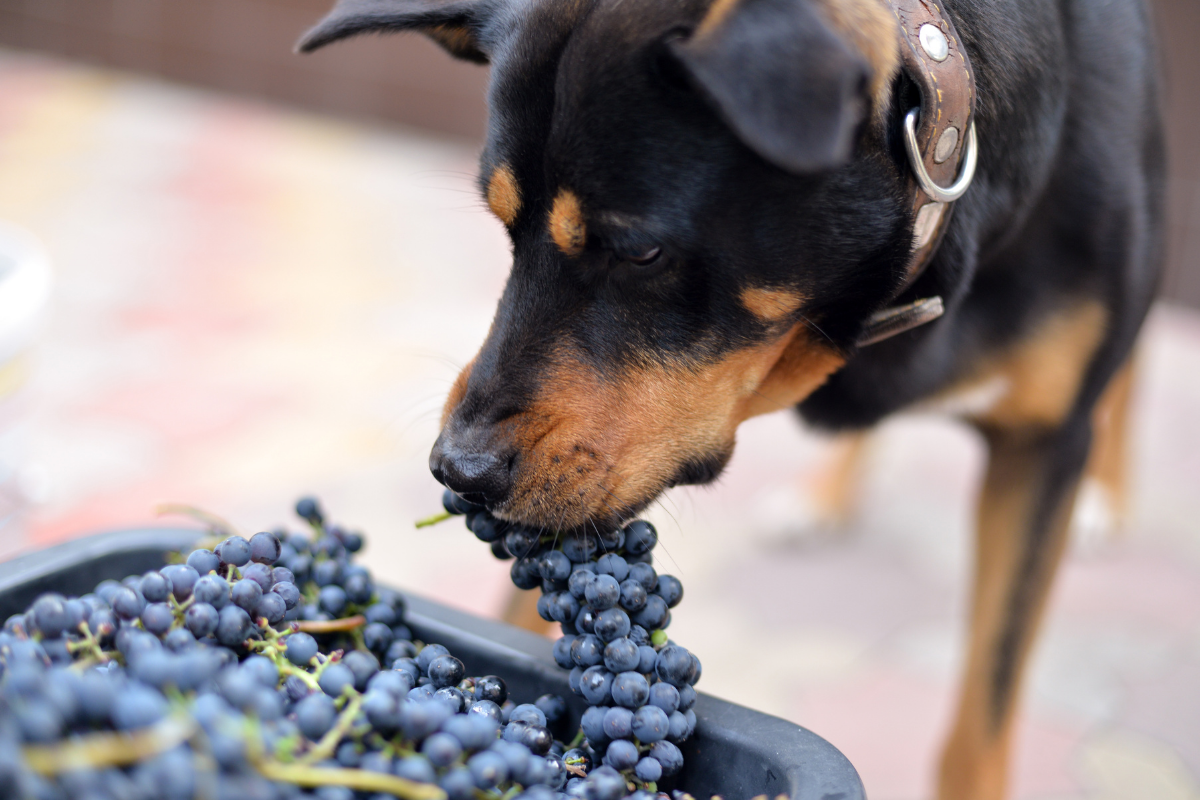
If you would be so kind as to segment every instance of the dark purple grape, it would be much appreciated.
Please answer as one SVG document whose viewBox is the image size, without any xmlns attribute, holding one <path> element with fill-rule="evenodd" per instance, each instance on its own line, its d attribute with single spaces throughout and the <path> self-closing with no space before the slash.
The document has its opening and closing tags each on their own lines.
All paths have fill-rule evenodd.
<svg viewBox="0 0 1200 800">
<path fill-rule="evenodd" d="M 660 708 L 668 715 L 678 710 L 680 698 L 679 690 L 667 683 L 658 682 L 651 686 L 648 701 L 650 705 Z"/>
<path fill-rule="evenodd" d="M 295 511 L 298 516 L 313 525 L 321 525 L 324 520 L 324 515 L 316 498 L 311 496 L 304 496 L 297 501 L 295 505 Z"/>
<path fill-rule="evenodd" d="M 270 625 L 274 625 L 282 621 L 288 610 L 284 599 L 273 591 L 262 595 L 255 607 L 253 613 L 256 620 L 265 618 Z"/>
<path fill-rule="evenodd" d="M 395 662 L 400 659 L 411 660 L 416 656 L 416 649 L 410 640 L 401 638 L 397 633 L 397 629 L 393 628 L 393 634 L 394 638 L 391 644 L 388 648 L 383 661 L 388 664 L 392 665 L 392 669 L 396 669 Z M 419 678 L 419 673 L 414 679 Z"/>
<path fill-rule="evenodd" d="M 683 767 L 683 756 L 676 745 L 666 741 L 660 741 L 653 744 L 648 755 L 660 763 L 663 775 L 668 777 L 678 772 Z"/>
<path fill-rule="evenodd" d="M 604 758 L 604 763 L 617 770 L 625 770 L 633 768 L 639 760 L 639 753 L 635 743 L 628 741 L 620 740 L 614 742 L 607 748 Z"/>
<path fill-rule="evenodd" d="M 554 741 L 553 736 L 545 726 L 526 725 L 518 739 L 519 743 L 527 747 L 535 755 L 542 756 L 549 752 L 550 748 Z"/>
<path fill-rule="evenodd" d="M 116 615 L 110 609 L 99 609 L 90 614 L 87 621 L 90 632 L 106 644 L 110 643 L 119 626 Z"/>
<path fill-rule="evenodd" d="M 160 602 L 147 604 L 140 617 L 143 627 L 149 632 L 160 636 L 169 631 L 174 621 L 174 615 L 168 604 Z"/>
<path fill-rule="evenodd" d="M 416 658 L 416 662 L 420 672 L 420 677 L 425 677 L 430 663 L 435 659 L 441 656 L 450 655 L 449 650 L 440 644 L 427 644 L 420 652 Z"/>
<path fill-rule="evenodd" d="M 369 602 L 373 593 L 374 587 L 369 575 L 361 574 L 356 574 L 347 577 L 343 584 L 347 598 L 351 602 L 360 605 L 365 604 Z"/>
<path fill-rule="evenodd" d="M 173 564 L 163 568 L 160 572 L 170 582 L 171 593 L 178 602 L 184 602 L 191 596 L 196 582 L 200 576 L 197 570 L 185 564 Z"/>
<path fill-rule="evenodd" d="M 558 666 L 564 669 L 569 669 L 576 665 L 571 655 L 571 646 L 575 638 L 574 636 L 564 636 L 557 639 L 553 647 L 553 657 Z"/>
<path fill-rule="evenodd" d="M 327 559 L 313 564 L 311 571 L 312 575 L 312 580 L 320 587 L 339 584 L 342 579 L 342 567 L 341 563 L 334 559 Z"/>
<path fill-rule="evenodd" d="M 683 594 L 683 589 L 682 584 L 676 577 L 669 575 L 659 575 L 656 583 L 655 593 L 662 597 L 666 601 L 668 608 L 673 608 L 681 601 Z"/>
<path fill-rule="evenodd" d="M 644 587 L 636 579 L 626 579 L 620 586 L 620 606 L 630 613 L 635 613 L 645 607 L 648 595 Z"/>
<path fill-rule="evenodd" d="M 642 744 L 651 744 L 666 738 L 670 730 L 669 714 L 662 708 L 655 705 L 643 705 L 634 713 L 632 723 L 632 733 Z"/>
<path fill-rule="evenodd" d="M 573 562 L 578 563 L 591 561 L 597 552 L 598 544 L 596 537 L 592 534 L 586 532 L 578 531 L 568 535 L 563 539 L 562 552 Z"/>
<path fill-rule="evenodd" d="M 260 532 L 253 535 L 249 541 L 249 557 L 254 562 L 265 564 L 273 564 L 279 559 L 281 546 L 278 539 L 271 532 Z"/>
<path fill-rule="evenodd" d="M 143 596 L 148 603 L 161 603 L 166 601 L 171 593 L 172 586 L 169 580 L 159 572 L 151 571 L 144 574 L 141 580 L 140 588 Z"/>
<path fill-rule="evenodd" d="M 594 634 L 584 634 L 575 638 L 571 646 L 571 656 L 574 664 L 586 668 L 598 665 L 603 662 L 603 654 L 605 646 Z"/>
<path fill-rule="evenodd" d="M 613 682 L 613 675 L 601 666 L 593 666 L 586 669 L 580 679 L 580 689 L 585 699 L 592 705 L 598 705 L 610 701 Z"/>
<path fill-rule="evenodd" d="M 286 581 L 281 581 L 274 584 L 270 591 L 278 596 L 284 601 L 285 609 L 290 610 L 296 607 L 301 598 L 299 590 L 293 583 Z"/>
<path fill-rule="evenodd" d="M 613 699 L 618 705 L 636 709 L 646 704 L 649 696 L 649 684 L 646 678 L 639 673 L 630 671 L 617 674 L 612 682 L 611 693 Z"/>
<path fill-rule="evenodd" d="M 679 710 L 685 712 L 691 709 L 696 700 L 696 693 L 693 687 L 689 685 L 679 688 Z"/>
<path fill-rule="evenodd" d="M 299 666 L 307 666 L 318 651 L 318 645 L 314 637 L 307 633 L 299 632 L 287 637 L 285 641 L 286 646 L 285 655 L 292 664 Z"/>
<path fill-rule="evenodd" d="M 383 623 L 369 623 L 363 630 L 363 641 L 367 648 L 373 652 L 380 654 L 386 653 L 394 638 L 391 628 Z"/>
<path fill-rule="evenodd" d="M 442 499 L 443 507 L 450 513 L 456 515 L 462 515 L 484 511 L 484 506 L 470 502 L 447 488 L 443 493 Z"/>
<path fill-rule="evenodd" d="M 688 680 L 692 671 L 692 664 L 689 651 L 676 645 L 668 645 L 658 652 L 655 668 L 656 674 L 659 680 L 670 684 L 678 688 L 688 685 Z"/>
<path fill-rule="evenodd" d="M 138 618 L 144 606 L 144 599 L 131 589 L 127 587 L 123 587 L 113 592 L 111 604 L 114 611 L 120 618 L 130 620 Z"/>
<path fill-rule="evenodd" d="M 236 581 L 232 584 L 231 595 L 234 604 L 248 612 L 252 612 L 263 595 L 263 591 L 260 585 L 254 581 L 245 579 Z"/>
<path fill-rule="evenodd" d="M 646 645 L 640 645 L 638 648 L 638 655 L 639 659 L 636 671 L 646 674 L 652 673 L 657 660 L 657 653 L 652 646 Z"/>
<path fill-rule="evenodd" d="M 474 535 L 481 541 L 488 543 L 494 543 L 501 540 L 507 528 L 487 512 L 479 512 L 470 516 L 468 520 L 468 526 Z"/>
<path fill-rule="evenodd" d="M 196 638 L 187 627 L 181 627 L 169 632 L 163 639 L 164 646 L 173 652 L 178 653 L 188 652 L 196 646 Z"/>
<path fill-rule="evenodd" d="M 131 683 L 114 696 L 110 714 L 112 724 L 118 730 L 132 730 L 146 727 L 163 719 L 168 712 L 168 704 L 164 697 L 158 692 L 135 683 Z"/>
<path fill-rule="evenodd" d="M 446 767 L 455 762 L 461 754 L 462 748 L 456 738 L 446 733 L 435 733 L 425 739 L 420 751 L 437 767 Z"/>
<path fill-rule="evenodd" d="M 499 538 L 491 543 L 490 548 L 494 557 L 500 560 L 507 560 L 513 558 L 513 556 L 505 547 L 503 538 Z"/>
<path fill-rule="evenodd" d="M 184 617 L 184 623 L 187 629 L 198 639 L 207 636 L 216 632 L 219 621 L 219 615 L 217 609 L 209 603 L 195 602 L 186 611 Z"/>
<path fill-rule="evenodd" d="M 209 604 L 219 611 L 225 607 L 230 601 L 230 593 L 229 584 L 221 576 L 214 574 L 208 574 L 199 578 L 194 587 L 193 594 L 196 602 Z"/>
<path fill-rule="evenodd" d="M 427 674 L 434 686 L 439 689 L 444 687 L 455 686 L 463 678 L 465 671 L 463 663 L 458 659 L 448 654 L 434 659 L 430 664 L 427 670 Z"/>
<path fill-rule="evenodd" d="M 353 650 L 346 653 L 341 662 L 353 673 L 355 688 L 360 691 L 364 691 L 371 677 L 379 672 L 380 665 L 375 656 L 367 652 L 359 650 Z"/>
<path fill-rule="evenodd" d="M 220 560 L 222 564 L 240 567 L 248 563 L 250 559 L 250 549 L 249 542 L 241 536 L 230 536 L 221 542 L 214 548 L 214 552 Z"/>
<path fill-rule="evenodd" d="M 593 626 L 595 635 L 603 641 L 609 642 L 621 637 L 626 637 L 632 628 L 628 614 L 620 608 L 610 608 L 597 614 Z"/>
<path fill-rule="evenodd" d="M 647 782 L 658 782 L 662 777 L 662 768 L 660 763 L 652 757 L 647 756 L 640 759 L 635 766 L 635 775 L 641 780 Z"/>
<path fill-rule="evenodd" d="M 296 576 L 290 569 L 284 566 L 276 566 L 271 569 L 272 582 L 272 586 L 281 582 L 296 583 Z"/>
<path fill-rule="evenodd" d="M 637 670 L 640 663 L 639 647 L 626 637 L 620 637 L 613 640 L 606 645 L 603 652 L 603 659 L 605 667 L 614 673 L 618 673 Z"/>
<path fill-rule="evenodd" d="M 476 700 L 486 700 L 495 703 L 498 707 L 503 705 L 508 699 L 508 693 L 506 683 L 500 678 L 493 675 L 478 678 L 475 683 L 475 692 L 474 696 Z"/>
<path fill-rule="evenodd" d="M 57 638 L 68 629 L 70 621 L 66 607 L 64 598 L 56 594 L 46 594 L 38 598 L 31 607 L 29 615 L 35 628 L 46 638 Z"/>
<path fill-rule="evenodd" d="M 649 593 L 653 592 L 657 584 L 657 574 L 651 565 L 643 563 L 635 563 L 630 565 L 630 572 L 628 580 L 635 580 Z"/>
<path fill-rule="evenodd" d="M 242 580 L 250 580 L 258 584 L 264 593 L 270 590 L 274 584 L 274 577 L 272 568 L 268 565 L 256 562 L 251 562 L 241 569 Z"/>
<path fill-rule="evenodd" d="M 248 614 L 241 608 L 235 605 L 228 605 L 219 612 L 219 619 L 216 634 L 218 641 L 227 647 L 233 647 L 240 646 L 250 635 L 254 628 L 253 624 Z"/>
<path fill-rule="evenodd" d="M 637 520 L 628 524 L 624 529 L 625 537 L 624 546 L 626 551 L 634 556 L 650 552 L 656 546 L 658 539 L 656 530 L 652 524 L 641 520 Z"/>
<path fill-rule="evenodd" d="M 220 558 L 214 553 L 206 549 L 197 549 L 190 554 L 187 559 L 186 564 L 194 569 L 201 577 L 220 568 Z"/>
<path fill-rule="evenodd" d="M 577 633 L 584 634 L 594 634 L 594 623 L 597 612 L 585 606 L 580 611 L 573 623 Z"/>
<path fill-rule="evenodd" d="M 332 728 L 337 716 L 334 704 L 331 698 L 321 694 L 311 694 L 303 699 L 296 705 L 295 712 L 296 722 L 301 732 L 307 738 L 314 741 L 318 740 Z"/>
<path fill-rule="evenodd" d="M 658 595 L 649 595 L 644 608 L 632 615 L 632 621 L 649 631 L 660 630 L 667 619 L 668 611 L 665 599 Z"/>
<path fill-rule="evenodd" d="M 335 698 L 341 695 L 346 687 L 354 688 L 355 683 L 355 676 L 351 669 L 342 663 L 335 663 L 324 669 L 317 683 L 325 694 Z"/>
<path fill-rule="evenodd" d="M 611 575 L 597 575 L 595 579 L 589 583 L 585 590 L 585 600 L 590 608 L 597 611 L 601 611 L 612 608 L 617 605 L 620 595 L 620 586 L 617 580 Z"/>
<path fill-rule="evenodd" d="M 321 609 L 336 618 L 344 611 L 347 603 L 346 591 L 341 586 L 333 585 L 327 585 L 320 590 L 318 597 L 318 604 Z"/>
</svg>

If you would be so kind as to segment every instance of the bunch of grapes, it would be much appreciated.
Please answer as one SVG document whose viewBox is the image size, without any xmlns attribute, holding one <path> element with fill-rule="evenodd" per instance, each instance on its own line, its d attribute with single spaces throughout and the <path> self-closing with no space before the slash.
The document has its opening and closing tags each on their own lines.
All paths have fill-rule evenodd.
<svg viewBox="0 0 1200 800">
<path fill-rule="evenodd" d="M 106 580 L 81 598 L 44 594 L 26 612 L 7 619 L 0 635 L 0 797 L 34 800 L 270 800 L 386 800 L 397 796 L 409 800 L 556 800 L 569 777 L 565 745 L 552 735 L 566 718 L 565 700 L 547 695 L 530 704 L 514 705 L 501 677 L 466 677 L 463 663 L 441 645 L 416 642 L 405 624 L 405 604 L 400 594 L 375 586 L 369 572 L 350 558 L 363 545 L 362 536 L 326 523 L 317 502 L 304 498 L 296 506 L 314 534 L 259 533 L 248 539 L 232 534 L 210 548 L 195 549 L 174 564 L 119 582 Z"/>
<path fill-rule="evenodd" d="M 684 760 L 678 745 L 690 737 L 696 725 L 694 685 L 702 675 L 699 658 L 667 638 L 672 609 L 682 600 L 683 586 L 674 576 L 657 574 L 651 564 L 658 534 L 650 523 L 638 520 L 612 531 L 560 533 L 508 523 L 446 489 L 442 501 L 447 515 L 463 515 L 474 536 L 490 544 L 495 557 L 513 560 L 510 577 L 520 590 L 542 589 L 537 609 L 543 619 L 561 624 L 562 634 L 552 650 L 558 666 L 570 672 L 570 688 L 590 705 L 582 718 L 582 739 L 564 755 L 564 762 L 574 773 L 565 786 L 566 794 L 590 800 L 651 800 L 658 791 L 658 782 L 679 772 Z"/>
</svg>

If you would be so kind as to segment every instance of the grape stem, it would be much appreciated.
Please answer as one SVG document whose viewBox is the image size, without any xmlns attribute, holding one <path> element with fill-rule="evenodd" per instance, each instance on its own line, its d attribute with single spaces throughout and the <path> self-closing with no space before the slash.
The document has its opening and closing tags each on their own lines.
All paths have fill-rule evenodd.
<svg viewBox="0 0 1200 800">
<path fill-rule="evenodd" d="M 336 620 L 326 621 L 312 620 L 295 622 L 294 626 L 297 632 L 318 633 L 318 634 L 351 631 L 363 626 L 366 622 L 365 616 L 361 615 L 354 616 Z"/>
<path fill-rule="evenodd" d="M 363 696 L 348 685 L 343 691 L 342 697 L 348 701 L 339 715 L 336 723 L 304 757 L 301 763 L 310 765 L 326 759 L 332 756 L 341 740 L 351 729 L 360 710 L 363 702 Z"/>
<path fill-rule="evenodd" d="M 232 523 L 213 513 L 191 505 L 178 503 L 164 503 L 155 507 L 156 516 L 176 515 L 187 517 L 205 524 L 214 530 L 223 533 L 227 536 L 234 535 L 239 535 L 238 531 Z"/>
<path fill-rule="evenodd" d="M 446 800 L 447 794 L 435 785 L 421 784 L 396 776 L 356 769 L 316 767 L 305 764 L 286 765 L 264 760 L 256 766 L 260 774 L 269 779 L 310 787 L 326 785 L 341 785 L 361 792 L 390 794 L 409 800 Z"/>
<path fill-rule="evenodd" d="M 68 771 L 86 769 L 102 769 L 136 763 L 172 749 L 192 737 L 198 724 L 194 719 L 182 715 L 169 717 L 152 726 L 133 733 L 101 732 L 80 735 L 57 745 L 29 745 L 21 749 L 29 767 L 43 776 L 50 776 Z"/>
<path fill-rule="evenodd" d="M 451 518 L 455 515 L 447 511 L 443 511 L 415 522 L 415 527 L 419 529 L 432 526 Z"/>
</svg>

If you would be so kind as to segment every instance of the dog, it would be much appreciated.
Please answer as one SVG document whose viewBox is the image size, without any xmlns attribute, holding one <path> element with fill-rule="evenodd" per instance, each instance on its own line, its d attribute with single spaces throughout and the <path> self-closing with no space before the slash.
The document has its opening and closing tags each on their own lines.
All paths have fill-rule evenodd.
<svg viewBox="0 0 1200 800">
<path fill-rule="evenodd" d="M 1162 253 L 1164 161 L 1152 26 L 1139 0 L 343 0 L 298 45 L 303 52 L 364 32 L 420 31 L 462 59 L 490 64 L 489 121 L 480 174 L 480 192 L 512 238 L 513 266 L 487 339 L 451 389 L 429 465 L 438 481 L 507 520 L 559 530 L 616 527 L 673 485 L 711 483 L 729 460 L 739 422 L 790 407 L 818 429 L 855 432 L 922 402 L 952 408 L 981 432 L 990 452 L 979 503 L 969 647 L 957 713 L 939 765 L 940 800 L 994 800 L 1003 797 L 1021 676 L 1066 539 L 1067 523 L 1107 388 L 1126 386 L 1129 357 L 1158 283 Z"/>
</svg>

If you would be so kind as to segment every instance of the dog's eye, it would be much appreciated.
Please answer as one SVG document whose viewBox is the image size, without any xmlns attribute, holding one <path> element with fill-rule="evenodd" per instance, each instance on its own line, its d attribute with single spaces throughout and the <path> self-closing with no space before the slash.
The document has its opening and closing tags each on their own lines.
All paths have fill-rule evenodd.
<svg viewBox="0 0 1200 800">
<path fill-rule="evenodd" d="M 634 254 L 623 254 L 622 259 L 639 266 L 647 266 L 653 264 L 660 258 L 662 252 L 660 247 L 653 247 L 640 253 Z"/>
</svg>

